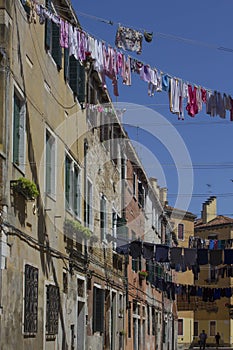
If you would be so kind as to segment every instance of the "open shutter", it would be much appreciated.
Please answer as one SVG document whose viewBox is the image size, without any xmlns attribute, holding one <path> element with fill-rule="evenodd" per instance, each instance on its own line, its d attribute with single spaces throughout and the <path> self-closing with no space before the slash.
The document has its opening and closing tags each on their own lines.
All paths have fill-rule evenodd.
<svg viewBox="0 0 233 350">
<path fill-rule="evenodd" d="M 66 82 L 69 81 L 69 49 L 65 48 L 64 49 L 64 79 Z"/>
<path fill-rule="evenodd" d="M 71 187 L 70 181 L 71 165 L 71 163 L 68 157 L 66 157 L 65 168 L 65 191 L 66 207 L 70 208 L 69 207 L 70 205 L 70 185 Z"/>
<path fill-rule="evenodd" d="M 45 48 L 46 50 L 50 50 L 51 46 L 52 32 L 52 21 L 50 19 L 46 18 L 45 23 Z M 52 11 L 51 2 L 51 0 L 46 0 L 46 6 L 48 10 Z"/>
<path fill-rule="evenodd" d="M 62 49 L 60 45 L 60 26 L 59 26 L 53 22 L 52 23 L 52 47 L 51 54 L 53 58 L 57 65 L 58 70 L 60 70 L 62 67 Z"/>
<path fill-rule="evenodd" d="M 69 57 L 69 84 L 75 96 L 78 96 L 78 59 L 77 61 L 73 55 Z"/>
<path fill-rule="evenodd" d="M 84 103 L 85 101 L 85 91 L 86 85 L 85 72 L 85 68 L 83 64 L 82 66 L 78 60 L 78 100 L 80 103 Z"/>
</svg>

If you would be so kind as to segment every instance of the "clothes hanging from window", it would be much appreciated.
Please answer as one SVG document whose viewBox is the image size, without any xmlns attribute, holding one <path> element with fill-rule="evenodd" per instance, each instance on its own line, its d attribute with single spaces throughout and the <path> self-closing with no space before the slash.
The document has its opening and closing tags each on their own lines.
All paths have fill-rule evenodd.
<svg viewBox="0 0 233 350">
<path fill-rule="evenodd" d="M 142 43 L 143 37 L 142 33 L 133 29 L 121 26 L 119 26 L 116 35 L 115 41 L 115 45 L 119 48 L 130 51 L 136 52 L 137 54 L 141 54 L 142 50 Z"/>
</svg>

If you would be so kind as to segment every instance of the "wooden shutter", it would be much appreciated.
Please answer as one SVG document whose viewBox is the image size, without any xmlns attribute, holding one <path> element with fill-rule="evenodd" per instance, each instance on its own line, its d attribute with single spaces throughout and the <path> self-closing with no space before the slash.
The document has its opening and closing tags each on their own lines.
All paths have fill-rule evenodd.
<svg viewBox="0 0 233 350">
<path fill-rule="evenodd" d="M 60 70 L 62 67 L 62 50 L 60 44 L 60 26 L 53 22 L 52 23 L 52 47 L 51 54 L 53 58 L 57 65 L 58 70 Z"/>
<path fill-rule="evenodd" d="M 70 187 L 71 185 L 70 180 L 71 166 L 71 162 L 69 158 L 67 157 L 66 156 L 65 167 L 65 192 L 66 206 L 69 207 L 70 205 Z"/>
<path fill-rule="evenodd" d="M 69 84 L 75 96 L 78 96 L 78 62 L 73 55 L 69 57 Z"/>
<path fill-rule="evenodd" d="M 38 324 L 38 273 L 39 273 L 38 269 L 34 267 L 27 264 L 25 266 L 25 284 L 24 307 L 24 332 L 27 333 L 35 333 L 37 332 Z"/>
<path fill-rule="evenodd" d="M 79 103 L 84 103 L 85 101 L 86 85 L 85 72 L 85 68 L 83 64 L 82 66 L 78 60 L 78 97 L 77 95 Z"/>
<path fill-rule="evenodd" d="M 101 334 L 104 330 L 104 290 L 94 287 L 93 294 L 93 332 L 101 332 Z"/>
<path fill-rule="evenodd" d="M 69 50 L 68 48 L 64 48 L 64 79 L 67 83 L 69 80 Z"/>
</svg>

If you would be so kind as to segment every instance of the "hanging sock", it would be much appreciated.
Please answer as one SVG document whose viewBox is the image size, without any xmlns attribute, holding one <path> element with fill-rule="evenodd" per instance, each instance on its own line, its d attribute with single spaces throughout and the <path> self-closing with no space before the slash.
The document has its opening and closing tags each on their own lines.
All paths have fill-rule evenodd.
<svg viewBox="0 0 233 350">
<path fill-rule="evenodd" d="M 153 32 L 148 32 L 144 31 L 144 37 L 146 42 L 150 43 L 152 41 L 153 37 Z"/>
</svg>

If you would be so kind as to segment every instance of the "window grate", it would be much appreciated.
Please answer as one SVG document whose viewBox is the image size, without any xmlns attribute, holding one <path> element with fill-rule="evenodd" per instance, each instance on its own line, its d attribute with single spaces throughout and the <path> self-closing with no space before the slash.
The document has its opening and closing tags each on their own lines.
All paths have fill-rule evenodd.
<svg viewBox="0 0 233 350">
<path fill-rule="evenodd" d="M 25 288 L 24 311 L 24 332 L 27 333 L 35 333 L 37 332 L 38 320 L 38 269 L 30 265 L 26 264 L 25 267 Z"/>
</svg>

